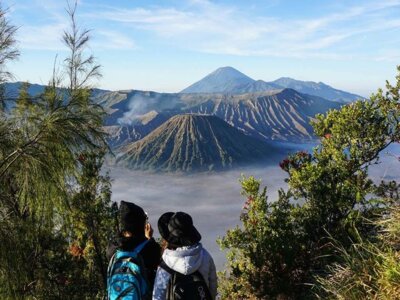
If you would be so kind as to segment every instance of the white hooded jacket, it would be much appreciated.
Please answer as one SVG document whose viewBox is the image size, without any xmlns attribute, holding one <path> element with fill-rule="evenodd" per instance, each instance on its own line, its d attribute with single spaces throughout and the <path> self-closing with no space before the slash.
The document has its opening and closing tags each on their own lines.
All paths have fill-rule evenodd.
<svg viewBox="0 0 400 300">
<path fill-rule="evenodd" d="M 208 286 L 214 300 L 217 293 L 217 278 L 215 264 L 210 254 L 203 248 L 201 243 L 187 247 L 181 247 L 174 250 L 165 249 L 162 258 L 168 267 L 184 275 L 191 274 L 198 270 L 200 272 Z M 169 280 L 171 276 L 167 271 L 159 267 L 156 275 L 153 293 L 153 300 L 166 300 L 167 289 Z"/>
</svg>

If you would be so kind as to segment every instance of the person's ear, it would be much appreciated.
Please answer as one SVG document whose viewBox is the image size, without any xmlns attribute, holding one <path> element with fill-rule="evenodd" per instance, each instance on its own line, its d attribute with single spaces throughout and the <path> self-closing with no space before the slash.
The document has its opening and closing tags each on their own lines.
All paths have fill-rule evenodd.
<svg viewBox="0 0 400 300">
<path fill-rule="evenodd" d="M 129 238 L 133 236 L 132 232 L 128 231 L 123 231 L 122 234 L 123 237 Z"/>
</svg>

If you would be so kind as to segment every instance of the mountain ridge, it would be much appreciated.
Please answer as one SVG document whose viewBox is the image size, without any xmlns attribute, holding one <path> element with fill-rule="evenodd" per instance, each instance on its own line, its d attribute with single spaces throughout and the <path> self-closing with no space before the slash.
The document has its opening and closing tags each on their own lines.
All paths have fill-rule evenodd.
<svg viewBox="0 0 400 300">
<path fill-rule="evenodd" d="M 188 87 L 177 93 L 161 93 L 153 91 L 142 91 L 140 92 L 163 94 L 181 94 L 179 93 L 189 94 L 193 93 L 200 94 L 213 94 L 217 93 L 236 94 L 255 93 L 290 88 L 294 89 L 301 93 L 322 97 L 328 100 L 337 102 L 346 103 L 365 98 L 359 95 L 334 88 L 327 84 L 322 82 L 306 81 L 299 80 L 288 77 L 281 77 L 273 81 L 255 80 L 234 68 L 229 66 L 225 66 L 217 69 L 198 81 L 192 84 Z M 6 98 L 17 98 L 19 90 L 24 82 L 19 81 L 15 82 L 5 83 L 6 89 Z M 129 93 L 133 91 L 141 91 L 132 89 L 113 91 L 96 88 L 92 90 L 92 94 L 97 97 L 112 93 Z M 43 92 L 46 85 L 31 83 L 28 92 L 34 96 Z"/>
<path fill-rule="evenodd" d="M 257 93 L 239 94 L 163 94 L 153 93 L 149 94 L 138 91 L 114 95 L 110 98 L 114 100 L 109 104 L 103 103 L 109 113 L 105 120 L 105 130 L 112 133 L 109 139 L 111 147 L 116 147 L 143 138 L 163 122 L 175 115 L 187 113 L 215 115 L 247 134 L 265 141 L 274 140 L 296 142 L 306 142 L 314 140 L 313 129 L 309 123 L 316 113 L 324 113 L 329 109 L 337 109 L 341 107 L 340 103 L 329 101 L 319 97 L 301 94 L 291 89 L 284 89 Z M 137 107 L 145 104 L 147 109 L 140 114 L 132 113 L 129 106 Z M 152 117 L 147 116 L 152 111 Z"/>
<path fill-rule="evenodd" d="M 277 89 L 291 88 L 303 93 L 321 97 L 332 101 L 346 103 L 360 99 L 364 99 L 364 97 L 334 88 L 322 82 L 304 81 L 293 79 L 289 77 L 282 77 L 270 82 L 268 82 L 261 80 L 255 80 L 232 67 L 225 67 L 217 69 L 203 78 L 181 91 L 180 93 L 229 93 L 238 94 L 252 92 L 260 92 Z M 221 77 L 226 79 L 221 81 Z M 231 74 L 236 74 L 236 76 L 232 76 Z"/>
<path fill-rule="evenodd" d="M 285 88 L 291 88 L 301 93 L 318 96 L 332 101 L 343 102 L 351 102 L 360 99 L 365 99 L 361 96 L 334 88 L 322 82 L 306 81 L 297 80 L 289 77 L 282 77 L 272 82 Z"/>
<path fill-rule="evenodd" d="M 172 93 L 160 93 L 149 91 L 128 90 L 120 91 L 112 91 L 96 90 L 92 95 L 93 101 L 103 107 L 107 113 L 104 122 L 104 130 L 109 133 L 108 140 L 112 148 L 142 139 L 171 117 L 178 114 L 187 113 L 214 114 L 224 120 L 244 133 L 265 141 L 273 140 L 295 142 L 306 142 L 315 139 L 312 128 L 309 123 L 316 113 L 323 113 L 332 108 L 340 108 L 340 103 L 329 101 L 319 97 L 303 94 L 291 89 L 274 90 L 241 94 L 214 93 L 198 94 Z"/>
</svg>

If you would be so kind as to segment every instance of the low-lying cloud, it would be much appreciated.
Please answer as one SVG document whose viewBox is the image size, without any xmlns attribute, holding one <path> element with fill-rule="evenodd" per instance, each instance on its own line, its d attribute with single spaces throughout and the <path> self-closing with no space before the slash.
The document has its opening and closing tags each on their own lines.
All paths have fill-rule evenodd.
<svg viewBox="0 0 400 300">
<path fill-rule="evenodd" d="M 239 180 L 242 174 L 248 176 L 252 175 L 262 180 L 262 185 L 268 186 L 268 196 L 270 201 L 277 199 L 277 193 L 278 189 L 287 187 L 284 180 L 287 176 L 277 165 L 271 166 L 262 166 L 255 168 L 249 168 L 209 174 L 205 173 L 194 175 L 160 174 L 116 168 L 110 169 L 113 180 L 113 191 L 112 200 L 117 201 L 124 200 L 136 203 L 144 208 L 148 213 L 155 232 L 155 236 L 158 237 L 157 221 L 160 215 L 168 211 L 185 211 L 192 215 L 196 226 L 202 234 L 202 242 L 214 257 L 218 269 L 222 269 L 225 262 L 225 254 L 219 248 L 216 242 L 217 238 L 223 236 L 227 230 L 241 224 L 239 218 L 245 200 L 240 194 L 241 190 Z M 382 154 L 382 164 L 371 166 L 370 173 L 375 182 L 383 180 L 400 180 L 400 174 L 400 146 L 394 146 Z"/>
<path fill-rule="evenodd" d="M 156 235 L 158 237 L 157 220 L 160 215 L 168 211 L 184 211 L 192 215 L 196 226 L 202 235 L 202 241 L 205 246 L 212 254 L 218 267 L 222 267 L 225 261 L 225 254 L 219 250 L 216 239 L 225 234 L 226 230 L 240 224 L 239 216 L 245 200 L 240 194 L 240 186 L 239 179 L 242 173 L 246 175 L 252 175 L 263 180 L 263 185 L 267 185 L 271 201 L 276 198 L 278 188 L 286 186 L 284 182 L 285 174 L 278 166 L 262 168 L 230 171 L 210 174 L 186 175 L 158 174 L 122 169 L 112 169 L 113 185 L 113 193 L 112 197 L 114 201 L 126 200 L 142 206 L 148 213 Z"/>
</svg>

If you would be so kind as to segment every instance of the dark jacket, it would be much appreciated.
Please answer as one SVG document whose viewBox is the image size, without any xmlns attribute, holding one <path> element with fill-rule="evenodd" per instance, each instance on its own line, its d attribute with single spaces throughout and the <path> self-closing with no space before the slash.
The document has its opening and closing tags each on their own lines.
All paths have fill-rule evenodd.
<svg viewBox="0 0 400 300">
<path fill-rule="evenodd" d="M 152 238 L 145 246 L 140 253 L 143 259 L 145 265 L 151 290 L 153 289 L 156 272 L 161 259 L 161 248 L 159 244 Z M 107 257 L 109 261 L 112 257 L 117 249 L 124 251 L 132 251 L 141 243 L 147 239 L 145 237 L 139 238 L 136 237 L 132 238 L 123 238 L 119 237 L 121 238 L 117 238 L 109 244 L 107 251 Z"/>
</svg>

